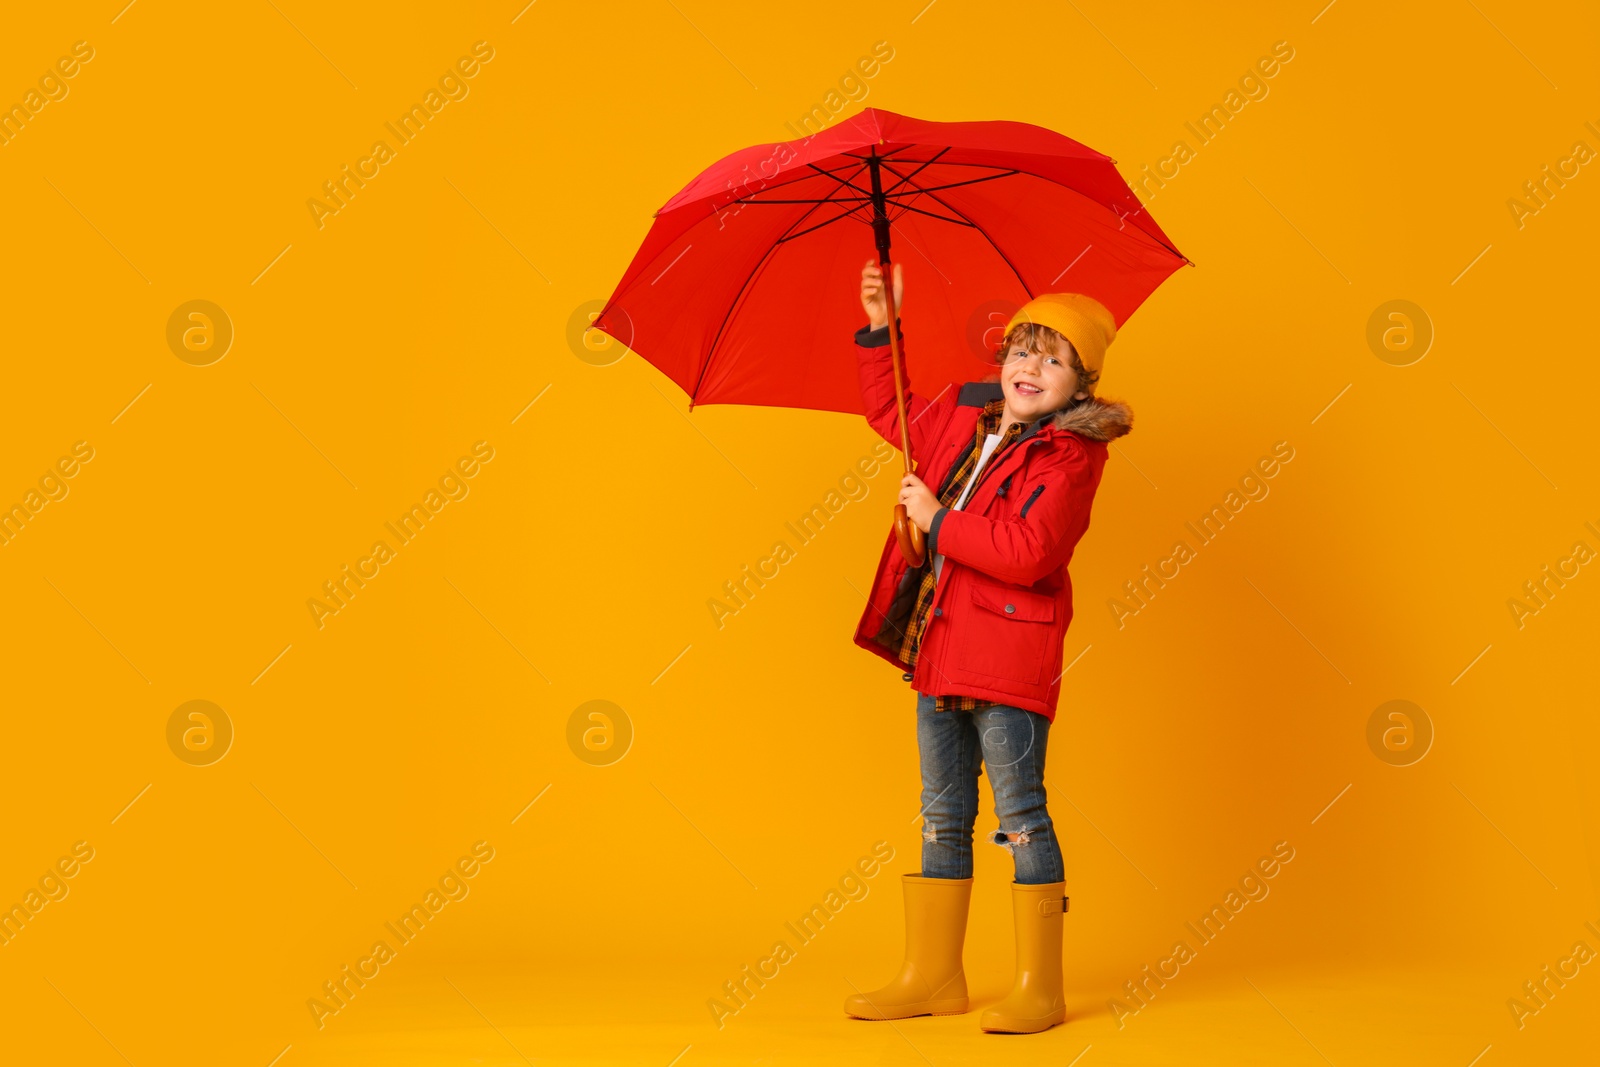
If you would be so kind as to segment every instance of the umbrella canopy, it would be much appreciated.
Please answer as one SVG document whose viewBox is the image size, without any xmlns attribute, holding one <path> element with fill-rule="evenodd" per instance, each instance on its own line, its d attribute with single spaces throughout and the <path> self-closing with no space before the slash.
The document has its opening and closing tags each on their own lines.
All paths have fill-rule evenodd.
<svg viewBox="0 0 1600 1067">
<path fill-rule="evenodd" d="M 1109 157 L 1048 129 L 1013 121 L 931 122 L 870 108 L 809 138 L 740 150 L 708 168 L 656 212 L 652 228 L 595 324 L 673 378 L 695 404 L 726 403 L 862 412 L 851 333 L 866 322 L 857 294 L 861 264 L 874 253 L 872 170 L 876 168 L 897 261 L 903 265 L 910 311 L 900 317 L 911 351 L 912 375 L 930 397 L 945 383 L 974 380 L 994 371 L 992 356 L 1009 315 L 1035 294 L 1059 291 L 1085 292 L 1109 308 L 1119 328 L 1170 273 L 1188 262 L 1136 199 Z"/>
</svg>

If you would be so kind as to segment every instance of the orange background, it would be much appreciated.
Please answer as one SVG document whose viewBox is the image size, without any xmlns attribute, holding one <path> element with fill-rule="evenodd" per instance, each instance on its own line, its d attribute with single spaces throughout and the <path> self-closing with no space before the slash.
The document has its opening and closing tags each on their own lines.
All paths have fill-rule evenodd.
<svg viewBox="0 0 1600 1067">
<path fill-rule="evenodd" d="M 1600 527 L 1593 444 L 1592 239 L 1600 181 L 1586 164 L 1521 225 L 1507 203 L 1581 141 L 1599 150 L 1594 11 L 1586 6 L 1277 4 L 1203 11 L 1190 5 L 569 3 L 373 6 L 108 2 L 13 12 L 0 45 L 0 102 L 22 99 L 78 40 L 94 54 L 0 151 L 8 235 L 0 503 L 19 503 L 79 440 L 94 453 L 0 552 L 7 702 L 0 903 L 19 901 L 80 840 L 94 853 L 0 953 L 15 1055 L 76 1064 L 561 1063 L 1243 1063 L 1550 1064 L 1594 1045 L 1600 980 L 1587 966 L 1519 1030 L 1506 1002 L 1600 926 L 1594 660 L 1600 581 L 1588 564 L 1521 627 L 1506 603 Z M 842 997 L 886 980 L 900 952 L 898 875 L 916 870 L 918 794 L 912 695 L 896 673 L 849 642 L 887 528 L 897 457 L 720 630 L 707 605 L 878 442 L 860 418 L 800 411 L 697 407 L 636 354 L 570 345 L 569 332 L 620 277 L 657 206 L 727 151 L 782 139 L 881 40 L 894 52 L 853 101 L 934 119 L 1022 119 L 1111 153 L 1130 182 L 1186 140 L 1194 153 L 1148 206 L 1191 260 L 1121 331 L 1101 385 L 1139 420 L 1113 456 L 1073 569 L 1078 608 L 1047 780 L 1068 863 L 1068 1024 L 1027 1040 L 981 1036 L 973 1015 L 876 1026 L 843 1018 Z M 1270 887 L 1121 1029 L 1108 1003 L 1281 840 L 1295 850 Z M 1120 629 L 1107 605 L 1280 440 L 1295 450 L 1269 487 Z M 321 1030 L 306 1005 L 482 840 L 494 859 Z M 320 229 L 307 205 L 480 40 L 494 50 L 453 100 Z M 707 1004 L 882 840 L 895 858 L 720 1029 Z M 306 605 L 482 440 L 494 457 L 320 630 Z M 1010 984 L 1009 859 L 980 842 L 967 960 L 977 1010 Z M 1390 699 L 1420 706 L 1436 736 L 1419 763 L 1392 767 L 1368 748 L 1367 720 Z M 192 699 L 221 707 L 235 734 L 222 760 L 195 767 L 168 748 L 168 719 Z M 1368 319 L 1396 298 L 1421 307 L 1436 336 L 1420 361 L 1396 367 L 1368 347 Z M 223 359 L 196 367 L 167 345 L 173 310 L 197 298 L 221 307 L 235 334 Z M 575 709 L 608 700 L 632 742 L 617 763 L 586 764 L 567 740 Z M 1208 145 L 1187 130 L 1281 40 L 1295 53 Z M 932 281 L 907 260 L 907 316 Z"/>
</svg>

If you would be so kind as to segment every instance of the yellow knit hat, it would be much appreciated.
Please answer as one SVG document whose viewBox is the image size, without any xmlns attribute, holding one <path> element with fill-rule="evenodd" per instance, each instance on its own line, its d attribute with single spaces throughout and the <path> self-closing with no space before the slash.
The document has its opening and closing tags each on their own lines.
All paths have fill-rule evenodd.
<svg viewBox="0 0 1600 1067">
<path fill-rule="evenodd" d="M 1097 300 L 1082 293 L 1047 293 L 1036 297 L 1021 307 L 1006 325 L 1007 334 L 1020 323 L 1029 322 L 1049 327 L 1066 337 L 1072 344 L 1084 368 L 1094 374 L 1098 374 L 1103 364 L 1106 349 L 1116 337 L 1116 326 L 1111 312 Z"/>
</svg>

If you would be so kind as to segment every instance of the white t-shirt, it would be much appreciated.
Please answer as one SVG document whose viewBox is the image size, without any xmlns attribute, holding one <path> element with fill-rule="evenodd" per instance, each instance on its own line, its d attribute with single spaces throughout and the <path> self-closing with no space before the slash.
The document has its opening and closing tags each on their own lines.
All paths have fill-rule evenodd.
<svg viewBox="0 0 1600 1067">
<path fill-rule="evenodd" d="M 986 463 L 1002 439 L 1002 434 L 992 433 L 986 436 L 980 455 L 972 474 L 956 503 L 951 506 L 951 510 L 962 510 Z M 934 555 L 933 570 L 936 580 L 940 573 L 944 557 L 942 553 Z"/>
</svg>

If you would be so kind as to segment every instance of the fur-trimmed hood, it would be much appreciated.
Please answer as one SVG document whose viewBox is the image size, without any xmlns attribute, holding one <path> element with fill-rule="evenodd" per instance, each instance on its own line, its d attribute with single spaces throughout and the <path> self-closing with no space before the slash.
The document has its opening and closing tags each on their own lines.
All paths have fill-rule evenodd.
<svg viewBox="0 0 1600 1067">
<path fill-rule="evenodd" d="M 1131 432 L 1133 415 L 1128 405 L 1120 401 L 1107 400 L 1092 396 L 1071 407 L 1060 410 L 1051 417 L 1051 423 L 1056 429 L 1070 431 L 1092 440 L 1108 442 Z"/>
</svg>

